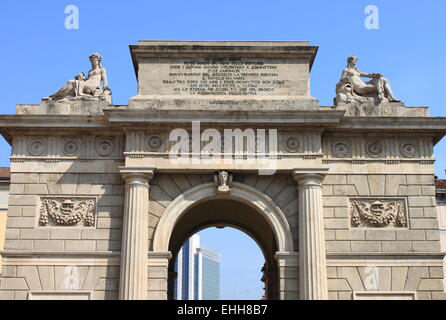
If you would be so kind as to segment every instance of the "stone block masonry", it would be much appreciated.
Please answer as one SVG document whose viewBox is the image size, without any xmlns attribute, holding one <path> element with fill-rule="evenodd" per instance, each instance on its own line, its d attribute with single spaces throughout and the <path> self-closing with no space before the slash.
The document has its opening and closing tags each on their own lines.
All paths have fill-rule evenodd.
<svg viewBox="0 0 446 320">
<path fill-rule="evenodd" d="M 434 181 L 434 146 L 446 133 L 446 118 L 429 118 L 425 107 L 406 107 L 393 96 L 388 78 L 374 78 L 369 97 L 357 93 L 351 102 L 353 88 L 348 88 L 357 60 L 352 56 L 336 91 L 335 107 L 321 107 L 310 91 L 310 74 L 318 48 L 306 42 L 233 42 L 141 41 L 130 49 L 138 84 L 138 94 L 125 106 L 110 106 L 111 94 L 100 54 L 90 55 L 90 61 L 100 77 L 92 92 L 89 79 L 70 81 L 60 92 L 45 99 L 38 105 L 17 105 L 17 115 L 0 115 L 0 132 L 12 147 L 10 192 L 2 273 L 0 277 L 0 299 L 143 299 L 165 300 L 173 297 L 176 255 L 187 237 L 205 227 L 235 227 L 249 234 L 261 248 L 265 259 L 264 272 L 265 298 L 286 300 L 401 299 L 444 300 L 443 276 Z M 229 147 L 223 157 L 208 149 L 210 141 Z M 226 129 L 244 135 L 233 139 L 224 136 Z M 247 134 L 256 132 L 254 139 Z"/>
</svg>

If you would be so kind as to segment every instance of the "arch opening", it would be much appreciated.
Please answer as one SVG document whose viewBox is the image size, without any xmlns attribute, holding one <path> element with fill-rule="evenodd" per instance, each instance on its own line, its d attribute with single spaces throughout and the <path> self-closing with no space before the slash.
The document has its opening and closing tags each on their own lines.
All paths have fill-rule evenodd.
<svg viewBox="0 0 446 320">
<path fill-rule="evenodd" d="M 232 199 L 206 199 L 195 205 L 186 211 L 174 227 L 169 245 L 169 251 L 173 254 L 169 264 L 169 282 L 168 295 L 169 299 L 174 299 L 175 285 L 175 280 L 178 275 L 176 271 L 175 264 L 178 258 L 178 254 L 184 243 L 192 236 L 200 231 L 214 227 L 219 228 L 232 228 L 242 232 L 251 238 L 257 245 L 263 255 L 264 261 L 264 265 L 258 267 L 265 273 L 263 278 L 265 290 L 264 294 L 265 298 L 271 300 L 278 299 L 278 289 L 277 264 L 275 260 L 275 254 L 278 248 L 274 233 L 265 219 L 259 215 L 258 211 L 245 203 Z M 236 246 L 233 250 L 237 250 Z"/>
<path fill-rule="evenodd" d="M 221 228 L 225 226 L 235 228 L 247 234 L 256 242 L 263 253 L 265 260 L 265 283 L 267 299 L 279 299 L 279 280 L 276 254 L 294 252 L 293 239 L 289 225 L 284 215 L 278 206 L 267 196 L 256 189 L 240 183 L 233 183 L 230 195 L 216 195 L 214 184 L 210 183 L 192 188 L 181 195 L 171 203 L 165 211 L 155 231 L 153 246 L 153 252 L 172 252 L 172 258 L 169 262 L 168 298 L 173 299 L 175 272 L 175 260 L 183 243 L 198 231 L 211 227 Z"/>
<path fill-rule="evenodd" d="M 174 300 L 256 300 L 265 299 L 265 280 L 264 276 L 265 260 L 264 254 L 256 241 L 244 232 L 232 227 L 209 227 L 196 233 L 184 243 L 181 249 L 172 261 L 174 265 Z M 192 274 L 187 272 L 194 269 Z"/>
</svg>

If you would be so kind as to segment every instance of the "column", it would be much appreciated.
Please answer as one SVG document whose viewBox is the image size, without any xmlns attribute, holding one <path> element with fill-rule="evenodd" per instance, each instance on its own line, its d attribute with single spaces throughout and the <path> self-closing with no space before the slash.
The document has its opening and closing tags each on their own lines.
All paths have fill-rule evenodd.
<svg viewBox="0 0 446 320">
<path fill-rule="evenodd" d="M 147 299 L 147 286 L 148 272 L 147 268 L 148 244 L 148 213 L 149 191 L 149 182 L 153 176 L 153 170 L 133 168 L 121 167 L 120 170 L 122 176 L 125 181 L 125 202 L 122 235 L 121 262 L 120 276 L 119 297 L 122 300 L 143 300 Z"/>
<path fill-rule="evenodd" d="M 294 170 L 293 175 L 298 184 L 299 218 L 299 291 L 301 300 L 328 300 L 327 272 L 323 212 L 322 182 L 328 170 L 319 169 L 317 170 Z"/>
</svg>

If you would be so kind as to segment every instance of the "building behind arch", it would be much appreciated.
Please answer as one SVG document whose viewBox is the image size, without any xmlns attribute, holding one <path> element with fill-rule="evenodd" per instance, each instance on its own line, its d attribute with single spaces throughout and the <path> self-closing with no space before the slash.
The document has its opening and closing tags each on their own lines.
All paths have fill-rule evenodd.
<svg viewBox="0 0 446 320">
<path fill-rule="evenodd" d="M 208 247 L 201 246 L 200 237 L 197 233 L 187 240 L 179 251 L 177 260 L 175 264 L 175 268 L 176 276 L 174 288 L 174 296 L 175 300 L 220 300 L 220 254 L 215 250 Z"/>
</svg>

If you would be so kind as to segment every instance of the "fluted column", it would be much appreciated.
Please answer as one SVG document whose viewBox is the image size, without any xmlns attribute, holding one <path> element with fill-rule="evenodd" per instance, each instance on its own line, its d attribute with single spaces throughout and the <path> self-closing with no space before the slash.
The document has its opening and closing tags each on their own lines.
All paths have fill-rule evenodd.
<svg viewBox="0 0 446 320">
<path fill-rule="evenodd" d="M 298 183 L 299 219 L 299 287 L 300 299 L 305 300 L 328 300 L 327 272 L 323 212 L 322 181 L 326 174 L 326 170 L 294 170 L 293 175 Z"/>
<path fill-rule="evenodd" d="M 147 299 L 147 286 L 148 272 L 147 268 L 148 244 L 148 213 L 149 191 L 149 182 L 153 176 L 153 170 L 142 169 L 121 167 L 120 172 L 125 181 L 125 202 L 122 235 L 121 262 L 120 277 L 119 298 L 122 300 L 143 300 Z"/>
</svg>

